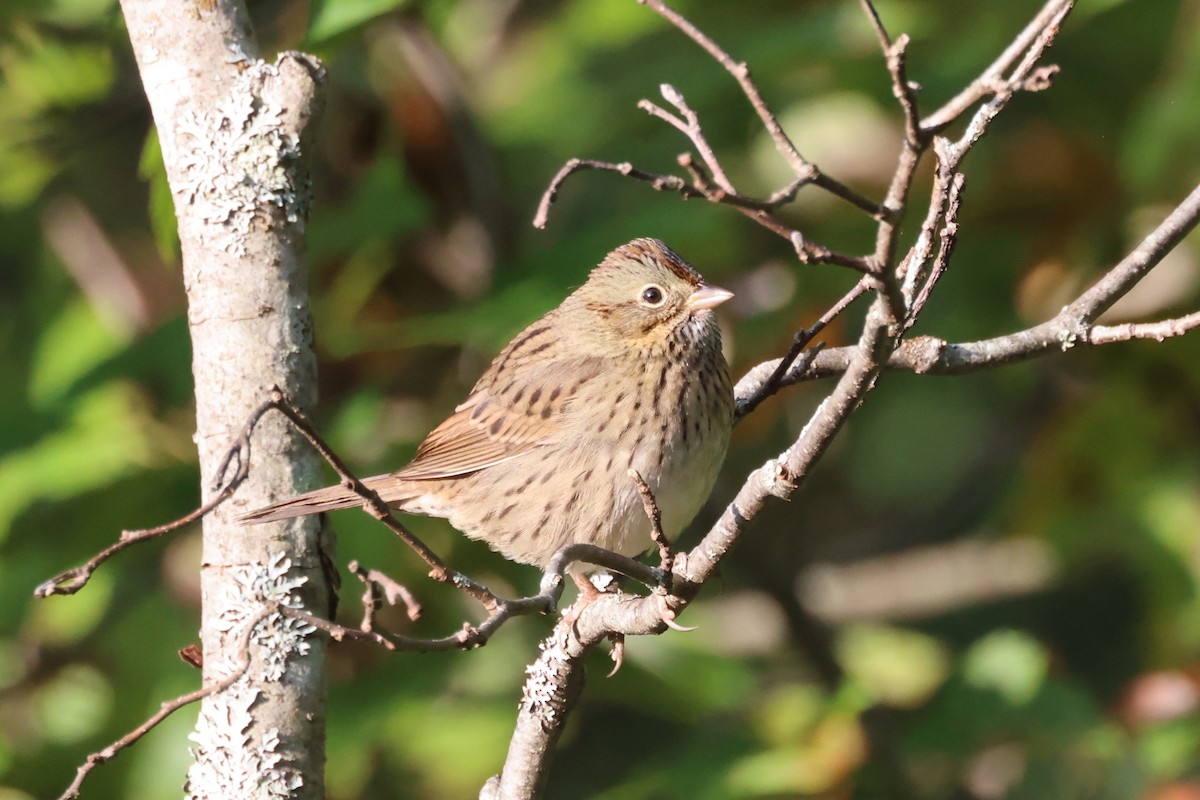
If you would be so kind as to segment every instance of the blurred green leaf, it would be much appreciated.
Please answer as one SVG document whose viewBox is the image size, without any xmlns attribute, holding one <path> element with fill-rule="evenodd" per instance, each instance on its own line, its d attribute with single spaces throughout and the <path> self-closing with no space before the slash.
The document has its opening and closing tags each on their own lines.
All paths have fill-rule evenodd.
<svg viewBox="0 0 1200 800">
<path fill-rule="evenodd" d="M 50 681 L 38 687 L 33 698 L 39 728 L 50 741 L 61 743 L 72 743 L 94 734 L 104 721 L 113 705 L 114 699 L 112 686 L 100 672 L 89 666 L 81 664 L 69 664 L 61 669 Z"/>
<path fill-rule="evenodd" d="M 152 126 L 147 136 L 141 152 L 138 168 L 138 174 L 149 186 L 149 201 L 148 212 L 151 225 L 160 256 L 168 263 L 178 262 L 179 256 L 179 245 L 177 219 L 175 215 L 174 202 L 168 182 L 158 137 L 157 128 Z"/>
<path fill-rule="evenodd" d="M 800 746 L 783 747 L 743 758 L 736 763 L 723 783 L 730 797 L 771 797 L 818 794 L 834 789 L 866 756 L 867 743 L 857 720 L 853 716 L 831 715 L 824 718 L 808 735 Z"/>
<path fill-rule="evenodd" d="M 855 625 L 842 632 L 837 646 L 839 658 L 850 677 L 864 688 L 875 701 L 899 707 L 909 707 L 919 705 L 930 696 L 947 676 L 949 669 L 949 656 L 944 646 L 934 638 L 917 632 L 881 626 Z"/>
<path fill-rule="evenodd" d="M 24 509 L 37 500 L 70 498 L 88 490 L 104 486 L 146 464 L 151 450 L 147 434 L 138 423 L 135 399 L 130 387 L 112 384 L 97 389 L 77 399 L 68 424 L 58 431 L 44 437 L 33 447 L 6 454 L 0 462 L 0 542 L 10 534 L 13 520 Z"/>
<path fill-rule="evenodd" d="M 407 4 L 407 0 L 314 0 L 313 5 L 314 9 L 310 23 L 305 46 L 313 47 L 359 26 L 379 16 L 402 8 Z"/>
<path fill-rule="evenodd" d="M 1009 629 L 990 632 L 972 646 L 963 659 L 963 671 L 966 682 L 975 688 L 996 691 L 1013 705 L 1024 705 L 1030 702 L 1041 688 L 1046 678 L 1050 661 L 1049 655 L 1041 644 L 1024 632 Z"/>
<path fill-rule="evenodd" d="M 10 208 L 22 206 L 37 196 L 57 172 L 56 167 L 52 161 L 35 148 L 25 143 L 9 141 L 4 131 L 0 128 L 0 206 Z M 0 91 L 0 103 L 4 102 L 3 93 Z M 15 127 L 21 123 L 10 123 Z"/>
<path fill-rule="evenodd" d="M 80 28 L 103 23 L 109 19 L 117 5 L 117 0 L 51 0 L 38 9 L 39 18 L 61 25 Z"/>
<path fill-rule="evenodd" d="M 774 744 L 794 741 L 810 730 L 826 711 L 826 698 L 821 690 L 814 686 L 806 684 L 787 684 L 776 688 L 756 707 L 756 725 L 765 743 Z"/>
<path fill-rule="evenodd" d="M 29 383 L 29 399 L 35 407 L 44 408 L 61 401 L 79 379 L 105 361 L 119 353 L 128 343 L 128 337 L 117 334 L 98 317 L 93 307 L 82 298 L 76 298 L 48 324 L 37 343 Z"/>
<path fill-rule="evenodd" d="M 1200 721 L 1193 715 L 1152 726 L 1141 734 L 1138 743 L 1140 761 L 1148 773 L 1158 779 L 1163 779 L 1183 777 L 1195 769 L 1200 757 Z"/>
<path fill-rule="evenodd" d="M 42 36 L 30 27 L 21 26 L 16 29 L 13 41 L 0 46 L 0 70 L 6 78 L 5 91 L 7 99 L 27 114 L 57 108 L 70 108 L 98 100 L 106 95 L 114 81 L 114 66 L 111 52 L 107 46 L 86 44 L 68 45 Z"/>
</svg>

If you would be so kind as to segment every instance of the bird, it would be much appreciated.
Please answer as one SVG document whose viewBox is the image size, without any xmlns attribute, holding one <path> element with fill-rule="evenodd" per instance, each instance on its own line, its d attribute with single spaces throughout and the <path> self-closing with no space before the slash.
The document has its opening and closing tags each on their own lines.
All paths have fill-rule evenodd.
<svg viewBox="0 0 1200 800">
<path fill-rule="evenodd" d="M 469 538 L 482 540 L 509 560 L 544 568 L 561 547 L 575 543 L 591 543 L 627 556 L 636 556 L 651 547 L 651 525 L 631 469 L 641 476 L 658 502 L 664 532 L 677 535 L 697 514 L 712 489 L 725 456 L 734 422 L 733 390 L 714 309 L 734 295 L 709 283 L 687 262 L 659 239 L 638 238 L 613 250 L 561 304 L 524 329 L 502 349 L 455 411 L 426 437 L 407 467 L 363 481 L 390 507 L 409 513 L 441 517 Z M 365 505 L 362 497 L 340 484 L 277 502 L 239 517 L 243 523 L 259 523 Z"/>
</svg>

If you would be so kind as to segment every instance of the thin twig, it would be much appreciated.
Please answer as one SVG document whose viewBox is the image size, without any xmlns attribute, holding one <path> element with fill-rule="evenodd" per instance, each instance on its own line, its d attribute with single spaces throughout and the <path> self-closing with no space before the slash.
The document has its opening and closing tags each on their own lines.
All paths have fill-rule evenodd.
<svg viewBox="0 0 1200 800">
<path fill-rule="evenodd" d="M 1182 317 L 1155 322 L 1143 323 L 1128 323 L 1116 325 L 1098 325 L 1091 328 L 1088 338 L 1088 344 L 1097 345 L 1129 341 L 1136 339 L 1151 339 L 1161 342 L 1169 338 L 1176 337 L 1200 327 L 1200 312 L 1195 312 Z"/>
<path fill-rule="evenodd" d="M 211 511 L 230 496 L 236 486 L 231 484 L 203 505 L 177 520 L 153 528 L 136 530 L 123 530 L 118 541 L 100 551 L 84 564 L 65 571 L 38 585 L 33 591 L 34 597 L 45 598 L 54 595 L 73 595 L 86 586 L 95 570 L 110 558 L 126 548 L 144 541 L 158 537 L 183 527 L 199 519 Z"/>
<path fill-rule="evenodd" d="M 311 624 L 337 641 L 352 640 L 370 642 L 388 649 L 421 652 L 438 652 L 456 649 L 471 649 L 483 646 L 506 621 L 512 617 L 534 613 L 550 613 L 554 611 L 563 591 L 566 568 L 576 561 L 584 561 L 620 572 L 654 589 L 662 579 L 657 571 L 635 560 L 597 546 L 577 543 L 565 546 L 556 553 L 546 568 L 537 594 L 515 599 L 497 597 L 488 610 L 488 617 L 477 626 L 466 622 L 457 633 L 435 638 L 422 638 L 374 630 L 373 619 L 365 620 L 362 627 L 352 628 L 321 618 L 299 609 L 280 606 L 279 612 Z M 373 603 L 374 595 L 372 590 L 369 596 Z"/>
<path fill-rule="evenodd" d="M 297 430 L 337 473 L 343 485 L 364 500 L 363 510 L 382 523 L 419 556 L 430 567 L 429 576 L 435 580 L 455 586 L 482 604 L 485 609 L 492 610 L 498 602 L 498 597 L 486 587 L 463 574 L 448 567 L 436 553 L 392 515 L 389 507 L 376 492 L 368 487 L 354 475 L 340 458 L 318 433 L 300 410 L 293 405 L 278 387 L 273 387 L 272 392 L 273 407 L 289 419 Z"/>
<path fill-rule="evenodd" d="M 762 97 L 746 63 L 736 61 L 709 37 L 688 20 L 659 0 L 638 0 L 667 20 L 696 43 L 734 77 L 764 127 L 768 131 L 777 150 L 789 165 L 796 177 L 815 185 L 874 216 L 886 213 L 879 205 L 821 172 L 817 167 L 802 156 Z"/>
<path fill-rule="evenodd" d="M 79 797 L 83 781 L 92 770 L 110 760 L 122 751 L 130 747 L 161 723 L 166 718 L 179 709 L 225 690 L 238 681 L 248 670 L 252 660 L 250 645 L 251 636 L 259 624 L 272 613 L 285 610 L 284 607 L 269 606 L 261 610 L 247 625 L 239 645 L 238 656 L 239 664 L 231 673 L 220 680 L 209 685 L 162 703 L 158 711 L 131 731 L 101 750 L 90 754 L 78 768 L 74 779 L 68 788 L 59 796 L 59 800 L 74 800 Z"/>
<path fill-rule="evenodd" d="M 638 0 L 667 20 L 702 48 L 728 72 L 735 78 L 774 143 L 776 148 L 798 176 L 809 168 L 807 160 L 801 155 L 763 99 L 757 86 L 751 77 L 749 69 L 745 62 L 736 62 L 709 37 L 688 20 L 659 0 Z"/>
<path fill-rule="evenodd" d="M 892 92 L 903 110 L 906 142 L 912 147 L 923 148 L 930 137 L 920 126 L 919 102 L 913 85 L 907 75 L 907 50 L 910 40 L 907 34 L 902 34 L 889 46 L 885 52 L 889 73 L 892 77 Z"/>
<path fill-rule="evenodd" d="M 1077 314 L 1089 324 L 1107 310 L 1133 287 L 1191 232 L 1200 220 L 1200 183 L 1173 211 L 1124 258 L 1058 316 Z"/>
<path fill-rule="evenodd" d="M 658 549 L 660 561 L 659 571 L 660 581 L 654 592 L 660 603 L 660 617 L 667 627 L 682 632 L 690 632 L 696 628 L 683 626 L 676 622 L 677 612 L 668 599 L 671 594 L 675 555 L 672 545 L 663 531 L 661 523 L 661 512 L 652 490 L 639 473 L 632 468 L 627 472 L 635 482 L 642 501 L 644 510 L 651 525 L 650 536 Z M 624 646 L 624 633 L 614 632 L 610 637 L 613 643 L 612 659 L 615 665 L 607 677 L 613 677 L 623 664 Z"/>
<path fill-rule="evenodd" d="M 39 585 L 34 591 L 35 597 L 44 598 L 53 595 L 71 595 L 81 590 L 89 581 L 91 576 L 100 565 L 127 547 L 173 532 L 205 516 L 230 497 L 248 476 L 252 433 L 263 415 L 277 405 L 273 397 L 261 404 L 251 412 L 240 434 L 220 461 L 214 481 L 214 489 L 219 490 L 210 500 L 187 514 L 171 522 L 147 529 L 123 530 L 117 542 L 103 549 L 84 564 L 61 573 Z M 237 462 L 233 476 L 222 486 L 231 465 Z"/>
<path fill-rule="evenodd" d="M 549 210 L 567 177 L 575 172 L 587 169 L 616 172 L 621 175 L 648 183 L 657 191 L 668 191 L 677 192 L 686 199 L 691 198 L 703 198 L 703 194 L 687 184 L 687 182 L 677 176 L 651 173 L 636 169 L 628 162 L 616 163 L 597 160 L 573 158 L 568 160 L 556 174 L 541 197 L 533 223 L 535 228 L 544 229 L 548 221 Z"/>
<path fill-rule="evenodd" d="M 873 30 L 879 42 L 880 49 L 885 52 L 891 47 L 892 41 L 875 8 L 871 0 L 860 0 L 862 6 L 867 16 Z"/>
<path fill-rule="evenodd" d="M 903 318 L 906 309 L 904 296 L 900 283 L 900 269 L 894 267 L 901 223 L 906 216 L 911 190 L 916 172 L 928 144 L 928 137 L 920 136 L 919 115 L 915 93 L 907 78 L 906 67 L 906 55 L 909 38 L 903 34 L 893 41 L 884 28 L 873 6 L 868 2 L 864 2 L 864 7 L 877 36 L 891 81 L 893 94 L 897 99 L 903 112 L 905 135 L 894 172 L 882 205 L 889 213 L 877 227 L 874 253 L 871 259 L 871 273 L 878 278 L 891 318 L 897 320 Z"/>
<path fill-rule="evenodd" d="M 1074 0 L 1049 0 L 1039 12 L 1011 42 L 994 62 L 990 65 L 973 81 L 953 98 L 922 121 L 922 129 L 928 133 L 937 133 L 952 123 L 979 101 L 995 92 L 1004 74 L 1031 46 L 1048 25 L 1059 24 L 1074 5 Z"/>
<path fill-rule="evenodd" d="M 736 194 L 736 190 L 725 173 L 704 133 L 697 114 L 687 103 L 682 93 L 669 84 L 664 83 L 659 87 L 663 98 L 676 107 L 683 119 L 674 116 L 647 100 L 639 102 L 638 107 L 671 124 L 687 136 L 692 142 L 701 158 L 710 170 L 717 185 L 726 192 Z"/>
<path fill-rule="evenodd" d="M 405 608 L 408 618 L 414 622 L 420 619 L 422 612 L 422 607 L 410 590 L 381 571 L 363 568 L 355 559 L 347 565 L 349 570 L 364 586 L 364 593 L 362 599 L 364 614 L 360 629 L 370 632 L 374 626 L 374 614 L 380 602 L 377 590 L 382 589 L 385 602 L 392 606 L 401 605 Z"/>
<path fill-rule="evenodd" d="M 662 529 L 661 512 L 652 490 L 636 469 L 630 468 L 627 472 L 636 484 L 642 502 L 645 513 L 651 525 L 650 532 L 650 537 L 658 549 L 660 560 L 659 568 L 660 574 L 659 589 L 665 593 L 670 589 L 670 575 L 673 562 L 673 547 Z"/>
<path fill-rule="evenodd" d="M 972 116 L 962 136 L 952 144 L 946 143 L 939 148 L 939 159 L 947 168 L 958 170 L 967 152 L 986 132 L 993 120 L 1008 104 L 1017 92 L 1046 89 L 1057 67 L 1037 67 L 1038 62 L 1053 44 L 1061 30 L 1061 26 L 1073 6 L 1073 0 L 1059 0 L 1048 5 L 1049 14 L 1039 13 L 1037 20 L 1042 21 L 1041 27 L 1032 31 L 1034 35 L 1026 48 L 1018 53 L 1020 57 L 1007 78 L 995 81 L 988 94 L 992 95 L 991 99 L 981 105 Z"/>
<path fill-rule="evenodd" d="M 939 246 L 937 254 L 934 256 L 930 270 L 919 291 L 910 303 L 903 329 L 908 330 L 914 325 L 929 299 L 934 288 L 945 273 L 957 242 L 958 222 L 958 214 L 961 207 L 961 198 L 966 177 L 960 172 L 954 172 L 949 181 L 949 188 L 942 218 L 943 225 L 938 234 Z"/>
<path fill-rule="evenodd" d="M 869 278 L 864 277 L 811 326 L 796 333 L 789 351 L 776 362 L 774 369 L 766 380 L 760 384 L 752 394 L 735 402 L 735 416 L 740 419 L 752 412 L 766 399 L 776 393 L 782 386 L 785 377 L 811 341 L 818 335 L 838 316 L 869 289 L 871 282 Z M 806 362 L 814 358 L 821 349 L 819 344 L 818 347 L 810 351 Z"/>
</svg>

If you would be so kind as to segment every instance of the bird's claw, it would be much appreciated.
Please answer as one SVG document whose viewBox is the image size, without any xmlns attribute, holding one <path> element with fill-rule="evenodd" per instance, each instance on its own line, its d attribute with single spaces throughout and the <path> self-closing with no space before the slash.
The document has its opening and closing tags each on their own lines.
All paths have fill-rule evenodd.
<svg viewBox="0 0 1200 800">
<path fill-rule="evenodd" d="M 669 628 L 681 632 L 690 632 L 696 630 L 698 626 L 684 626 L 675 622 L 676 612 L 667 605 L 665 596 L 661 595 L 657 595 L 659 608 L 659 619 Z"/>
<path fill-rule="evenodd" d="M 625 637 L 623 634 L 615 633 L 609 636 L 612 647 L 610 653 L 610 657 L 614 664 L 612 669 L 605 677 L 610 678 L 616 675 L 623 665 L 624 661 Z"/>
</svg>

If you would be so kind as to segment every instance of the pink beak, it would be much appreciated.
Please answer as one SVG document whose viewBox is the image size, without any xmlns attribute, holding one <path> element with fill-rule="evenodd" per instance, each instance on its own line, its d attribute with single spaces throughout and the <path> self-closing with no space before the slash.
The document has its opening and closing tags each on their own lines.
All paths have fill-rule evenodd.
<svg viewBox="0 0 1200 800">
<path fill-rule="evenodd" d="M 693 310 L 711 309 L 725 302 L 734 296 L 732 292 L 719 287 L 701 284 L 700 288 L 693 292 L 686 301 L 687 308 Z"/>
</svg>

